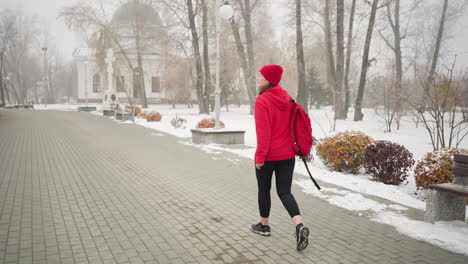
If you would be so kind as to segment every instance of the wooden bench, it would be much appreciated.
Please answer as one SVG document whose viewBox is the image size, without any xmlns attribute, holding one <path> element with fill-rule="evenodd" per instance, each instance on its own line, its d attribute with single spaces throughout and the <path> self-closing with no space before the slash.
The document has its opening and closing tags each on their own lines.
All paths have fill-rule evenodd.
<svg viewBox="0 0 468 264">
<path fill-rule="evenodd" d="M 425 221 L 432 223 L 436 221 L 451 221 L 456 220 L 465 221 L 466 207 L 465 197 L 468 197 L 468 155 L 454 154 L 454 165 L 452 173 L 454 174 L 454 181 L 451 183 L 429 185 L 430 192 L 426 204 L 426 208 Z"/>
</svg>

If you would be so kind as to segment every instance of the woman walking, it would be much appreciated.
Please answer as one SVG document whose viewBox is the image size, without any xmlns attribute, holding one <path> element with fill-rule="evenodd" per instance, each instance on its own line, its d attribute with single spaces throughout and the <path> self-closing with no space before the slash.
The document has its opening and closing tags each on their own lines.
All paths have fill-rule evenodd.
<svg viewBox="0 0 468 264">
<path fill-rule="evenodd" d="M 288 212 L 296 229 L 295 233 L 296 237 L 297 250 L 301 251 L 308 246 L 308 241 L 309 229 L 303 225 L 298 205 L 291 191 L 292 180 L 295 163 L 295 154 L 290 142 L 292 136 L 291 121 L 291 111 L 292 107 L 290 95 L 283 88 L 278 85 L 280 83 L 283 71 L 282 67 L 278 65 L 268 65 L 261 68 L 257 81 L 259 95 L 256 100 L 255 105 L 255 119 L 257 139 L 257 146 L 255 157 L 256 176 L 258 185 L 258 199 L 260 214 L 260 222 L 251 226 L 251 230 L 255 233 L 266 236 L 271 236 L 271 230 L 269 224 L 269 217 L 271 205 L 270 193 L 273 171 L 275 174 L 277 194 Z"/>
</svg>

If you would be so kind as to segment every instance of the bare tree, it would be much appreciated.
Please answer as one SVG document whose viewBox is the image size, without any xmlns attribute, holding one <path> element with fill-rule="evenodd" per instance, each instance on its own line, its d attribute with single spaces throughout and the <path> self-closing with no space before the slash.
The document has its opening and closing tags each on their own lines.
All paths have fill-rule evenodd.
<svg viewBox="0 0 468 264">
<path fill-rule="evenodd" d="M 336 50 L 337 57 L 336 58 L 336 86 L 335 90 L 337 103 L 335 106 L 335 113 L 336 119 L 345 119 L 343 99 L 344 63 L 344 0 L 337 0 L 337 20 L 336 29 L 337 33 L 336 35 L 337 39 Z"/>
<path fill-rule="evenodd" d="M 244 79 L 245 85 L 249 99 L 250 109 L 250 114 L 253 114 L 253 97 L 255 97 L 255 91 L 251 91 L 251 83 L 250 79 L 246 77 L 250 69 L 249 68 L 243 43 L 242 42 L 239 30 L 239 27 L 234 18 L 233 17 L 230 21 L 231 26 L 233 33 L 236 45 L 236 49 L 238 54 L 240 66 L 244 75 Z"/>
<path fill-rule="evenodd" d="M 154 10 L 154 3 L 150 1 L 136 0 L 126 0 L 124 6 L 130 7 L 127 14 L 128 19 L 131 25 L 130 32 L 131 32 L 130 36 L 134 41 L 136 50 L 138 70 L 138 86 L 143 100 L 142 105 L 143 108 L 147 108 L 147 98 L 144 77 L 145 79 L 145 73 L 143 61 L 144 59 L 144 55 L 152 52 L 151 49 L 154 46 L 160 46 L 162 42 L 161 39 L 165 39 L 165 35 L 162 29 L 163 26 L 158 15 Z M 119 35 L 119 39 L 122 39 L 126 37 L 127 32 L 122 33 L 119 29 L 114 27 L 120 27 L 120 25 L 118 24 L 114 26 L 113 32 Z M 155 21 L 154 17 L 158 17 Z"/>
<path fill-rule="evenodd" d="M 0 92 L 1 102 L 0 106 L 5 106 L 4 86 L 3 75 L 4 69 L 4 65 L 6 52 L 8 48 L 12 38 L 14 37 L 15 31 L 14 24 L 15 26 L 15 20 L 12 15 L 10 10 L 6 10 L 1 13 L 2 20 L 1 18 L 0 23 L 1 42 L 0 55 Z"/>
<path fill-rule="evenodd" d="M 144 71 L 142 59 L 142 36 L 145 32 L 146 26 L 147 21 L 142 21 L 140 15 L 140 10 L 137 9 L 137 5 L 133 4 L 134 11 L 133 12 L 134 17 L 133 18 L 133 31 L 136 48 L 137 56 L 138 71 L 139 81 L 139 86 L 142 93 L 143 101 L 142 108 L 148 108 L 146 92 L 144 78 Z"/>
<path fill-rule="evenodd" d="M 354 20 L 356 5 L 356 0 L 352 0 L 352 5 L 350 13 L 349 21 L 349 25 L 346 52 L 345 72 L 344 79 L 345 94 L 344 117 L 346 120 L 348 112 L 350 105 L 350 94 L 349 79 L 349 75 L 351 64 L 351 58 L 353 43 L 353 32 Z"/>
<path fill-rule="evenodd" d="M 81 2 L 77 4 L 65 7 L 59 12 L 59 18 L 64 20 L 65 24 L 70 28 L 74 28 L 84 32 L 91 32 L 92 38 L 90 42 L 92 43 L 98 52 L 96 51 L 98 67 L 103 67 L 105 52 L 104 50 L 108 48 L 112 45 L 116 45 L 119 51 L 123 56 L 131 71 L 135 76 L 136 69 L 118 37 L 118 35 L 113 30 L 109 21 L 107 21 L 106 16 L 100 12 L 104 9 L 101 5 L 101 9 L 96 8 L 85 2 Z M 130 100 L 130 98 L 127 93 L 128 100 Z"/>
<path fill-rule="evenodd" d="M 251 4 L 249 0 L 241 0 L 236 2 L 241 12 L 241 16 L 244 23 L 244 27 L 246 47 L 244 49 L 244 45 L 242 42 L 239 29 L 239 25 L 236 23 L 235 17 L 231 19 L 231 26 L 234 36 L 241 66 L 245 80 L 250 106 L 250 114 L 253 114 L 254 110 L 254 104 L 256 96 L 255 66 L 254 48 L 252 32 L 252 27 L 251 16 L 252 12 L 255 8 L 258 3 L 258 0 Z"/>
<path fill-rule="evenodd" d="M 437 65 L 439 57 L 440 49 L 444 31 L 444 25 L 445 25 L 448 6 L 448 0 L 444 0 L 444 2 L 441 16 L 436 40 L 434 48 L 434 53 L 433 53 L 431 65 L 426 85 L 423 87 L 428 88 L 433 81 L 435 73 L 436 73 Z M 428 92 L 427 88 L 424 93 L 423 100 L 422 104 L 425 106 L 429 90 Z"/>
<path fill-rule="evenodd" d="M 206 108 L 209 112 L 210 101 L 210 97 L 212 89 L 211 86 L 211 78 L 209 58 L 209 51 L 208 22 L 208 9 L 207 4 L 205 0 L 201 0 L 202 14 L 203 12 L 202 23 L 203 45 L 203 49 L 204 71 L 205 74 L 204 79 L 205 82 L 204 87 L 204 103 Z"/>
<path fill-rule="evenodd" d="M 35 64 L 34 61 L 39 59 L 33 53 L 33 40 L 38 36 L 38 22 L 36 16 L 27 16 L 20 10 L 14 10 L 13 14 L 15 21 L 15 37 L 10 39 L 10 44 L 6 52 L 8 55 L 6 58 L 6 65 L 7 69 L 10 73 L 10 79 L 9 83 L 11 95 L 10 99 L 14 99 L 16 103 L 21 104 L 25 103 L 27 100 L 28 92 L 33 86 L 35 75 L 31 74 L 32 68 Z"/>
<path fill-rule="evenodd" d="M 194 53 L 195 59 L 195 63 L 197 75 L 196 88 L 199 106 L 199 113 L 209 113 L 209 108 L 208 110 L 204 99 L 203 86 L 203 73 L 201 57 L 200 52 L 199 45 L 198 40 L 199 42 L 198 34 L 195 22 L 195 14 L 193 6 L 192 0 L 186 0 L 187 9 L 189 21 L 190 29 L 192 37 L 192 46 Z"/>
<path fill-rule="evenodd" d="M 427 93 L 427 106 L 426 111 L 420 111 L 419 101 L 408 98 L 407 100 L 412 107 L 417 111 L 415 111 L 428 133 L 434 150 L 453 147 L 458 148 L 468 134 L 468 125 L 464 120 L 458 109 L 463 106 L 463 81 L 467 79 L 468 75 L 464 74 L 454 75 L 454 70 L 456 62 L 456 56 L 454 61 L 450 67 L 446 67 L 445 73 L 441 74 L 435 73 L 433 81 L 429 84 L 422 74 L 420 80 L 422 86 L 429 85 L 429 87 L 423 87 Z"/>
<path fill-rule="evenodd" d="M 129 21 L 130 37 L 134 41 L 137 55 L 137 67 L 135 67 L 129 55 L 129 51 L 124 48 L 124 44 L 119 33 L 120 28 L 116 28 L 111 22 L 107 20 L 102 2 L 99 2 L 101 7 L 97 8 L 90 4 L 83 2 L 63 8 L 59 14 L 59 18 L 63 19 L 69 28 L 73 27 L 85 32 L 90 32 L 94 38 L 90 42 L 97 43 L 101 43 L 100 49 L 105 49 L 116 46 L 119 52 L 123 57 L 134 76 L 139 76 L 138 82 L 143 100 L 143 107 L 147 107 L 146 92 L 144 81 L 143 56 L 144 50 L 149 46 L 154 45 L 154 42 L 159 31 L 158 26 L 152 25 L 153 21 L 148 21 L 144 19 L 141 13 L 144 12 L 142 5 L 152 9 L 152 2 L 147 2 L 143 4 L 139 0 L 135 1 L 125 1 L 126 4 L 130 5 Z M 105 53 L 101 51 L 97 53 L 98 59 L 98 63 L 103 64 Z M 116 68 L 115 75 L 120 71 Z M 124 91 L 126 92 L 128 97 L 128 91 Z"/>
<path fill-rule="evenodd" d="M 400 0 L 395 0 L 394 15 L 394 20 L 392 20 L 390 8 L 390 5 L 387 5 L 387 16 L 391 27 L 394 34 L 394 46 L 392 49 L 395 55 L 395 67 L 396 71 L 395 76 L 395 84 L 396 100 L 395 111 L 399 117 L 401 114 L 401 107 L 402 85 L 402 77 L 403 75 L 402 62 L 401 41 L 404 36 L 401 36 L 400 29 Z M 400 125 L 399 118 L 397 118 L 397 130 L 399 130 Z"/>
<path fill-rule="evenodd" d="M 393 102 L 389 106 L 393 113 L 391 116 L 396 118 L 397 130 L 399 130 L 402 113 L 403 92 L 402 87 L 403 70 L 402 55 L 401 41 L 407 37 L 408 27 L 410 23 L 412 13 L 418 5 L 420 1 L 414 1 L 413 5 L 403 13 L 409 14 L 406 25 L 402 32 L 400 24 L 401 16 L 402 12 L 400 6 L 400 0 L 393 0 L 386 5 L 386 18 L 392 32 L 393 38 L 393 43 L 379 30 L 379 34 L 387 45 L 392 51 L 394 55 L 395 65 L 394 83 L 394 94 L 389 94 Z M 393 12 L 391 9 L 392 2 L 394 5 Z"/>
<path fill-rule="evenodd" d="M 363 118 L 362 108 L 362 104 L 364 93 L 368 68 L 370 66 L 369 55 L 370 48 L 371 44 L 373 30 L 377 11 L 378 5 L 379 0 L 374 0 L 372 6 L 369 22 L 367 30 L 365 43 L 363 56 L 361 70 L 359 85 L 358 91 L 355 104 L 355 108 L 354 121 L 361 121 Z"/>
<path fill-rule="evenodd" d="M 340 103 L 338 99 L 336 88 L 337 81 L 336 76 L 335 63 L 333 49 L 330 14 L 331 12 L 330 4 L 330 0 L 326 0 L 324 7 L 324 25 L 325 37 L 327 56 L 327 75 L 328 85 L 332 93 L 334 106 L 335 106 L 335 120 L 337 119 L 337 115 L 336 110 L 338 104 Z"/>
<path fill-rule="evenodd" d="M 308 110 L 308 90 L 306 89 L 305 78 L 305 64 L 303 43 L 302 28 L 302 17 L 301 12 L 302 14 L 301 0 L 296 0 L 296 50 L 298 74 L 298 86 L 297 101 L 304 109 Z"/>
</svg>

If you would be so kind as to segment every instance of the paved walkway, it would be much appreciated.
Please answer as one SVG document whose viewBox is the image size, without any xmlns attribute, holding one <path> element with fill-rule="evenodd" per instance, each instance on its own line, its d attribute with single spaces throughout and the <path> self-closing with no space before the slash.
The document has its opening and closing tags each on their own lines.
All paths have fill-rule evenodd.
<svg viewBox="0 0 468 264">
<path fill-rule="evenodd" d="M 120 124 L 85 113 L 49 111 L 0 110 L 0 263 L 321 263 L 468 263 L 468 258 L 401 235 L 392 227 L 373 222 L 352 212 L 338 208 L 326 202 L 303 194 L 297 187 L 293 189 L 306 223 L 311 228 L 310 247 L 302 253 L 295 251 L 293 232 L 288 216 L 274 192 L 271 224 L 273 236 L 261 237 L 248 230 L 249 225 L 257 221 L 256 184 L 252 161 L 234 156 L 228 153 L 217 154 L 220 159 L 214 160 L 213 155 L 196 148 L 177 143 L 181 140 L 171 136 L 154 136 L 155 131 L 131 124 Z"/>
</svg>

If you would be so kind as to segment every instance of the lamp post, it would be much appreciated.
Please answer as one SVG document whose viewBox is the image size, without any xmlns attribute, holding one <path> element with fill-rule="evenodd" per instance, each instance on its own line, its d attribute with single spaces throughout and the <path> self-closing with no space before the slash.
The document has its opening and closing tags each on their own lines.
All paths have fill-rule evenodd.
<svg viewBox="0 0 468 264">
<path fill-rule="evenodd" d="M 85 60 L 84 65 L 85 71 L 84 69 L 85 73 L 85 97 L 86 107 L 88 107 L 88 92 L 87 94 L 88 88 L 87 82 L 88 74 L 88 60 Z"/>
<path fill-rule="evenodd" d="M 48 93 L 47 80 L 46 63 L 46 57 L 47 47 L 43 47 L 42 50 L 44 53 L 44 89 L 46 94 L 45 99 L 45 107 L 47 107 Z"/>
<path fill-rule="evenodd" d="M 225 2 L 225 4 L 220 7 L 218 15 L 216 21 L 216 36 L 217 40 L 216 45 L 216 79 L 215 102 L 215 130 L 220 128 L 220 93 L 221 95 L 220 86 L 220 64 L 221 60 L 220 56 L 219 33 L 219 28 L 220 18 L 223 18 L 225 20 L 230 20 L 233 15 L 233 10 L 231 6 Z"/>
</svg>

